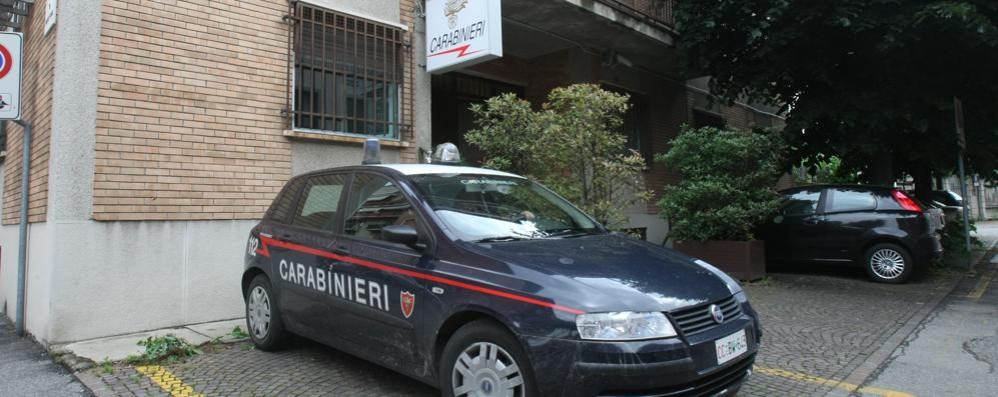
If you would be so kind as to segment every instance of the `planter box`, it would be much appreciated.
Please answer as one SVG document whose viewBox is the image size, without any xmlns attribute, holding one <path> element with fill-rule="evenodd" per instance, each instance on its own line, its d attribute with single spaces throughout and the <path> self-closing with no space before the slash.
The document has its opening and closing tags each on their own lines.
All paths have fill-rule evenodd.
<svg viewBox="0 0 998 397">
<path fill-rule="evenodd" d="M 751 241 L 709 241 L 705 242 L 691 241 L 678 241 L 674 243 L 674 248 L 686 254 L 706 261 L 735 278 L 744 281 L 758 280 L 765 276 L 765 243 L 761 240 L 753 240 Z"/>
</svg>

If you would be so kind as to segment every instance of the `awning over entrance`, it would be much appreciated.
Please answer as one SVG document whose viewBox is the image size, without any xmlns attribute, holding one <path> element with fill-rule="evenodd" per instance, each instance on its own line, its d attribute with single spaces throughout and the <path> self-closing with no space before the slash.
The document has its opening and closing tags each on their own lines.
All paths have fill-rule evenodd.
<svg viewBox="0 0 998 397">
<path fill-rule="evenodd" d="M 504 51 L 508 54 L 528 59 L 576 45 L 604 58 L 604 62 L 631 64 L 665 75 L 678 77 L 678 61 L 675 45 L 676 34 L 671 28 L 671 0 L 503 0 L 502 5 L 504 28 Z"/>
</svg>

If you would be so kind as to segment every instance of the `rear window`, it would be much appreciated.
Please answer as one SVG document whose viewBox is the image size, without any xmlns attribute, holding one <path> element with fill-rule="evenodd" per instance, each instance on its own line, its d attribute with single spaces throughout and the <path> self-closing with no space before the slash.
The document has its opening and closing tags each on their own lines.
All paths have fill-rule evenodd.
<svg viewBox="0 0 998 397">
<path fill-rule="evenodd" d="M 877 208 L 877 201 L 873 193 L 866 191 L 850 189 L 833 189 L 829 198 L 830 201 L 826 212 L 840 212 L 853 211 L 872 210 Z"/>
<path fill-rule="evenodd" d="M 298 194 L 304 181 L 303 177 L 292 180 L 283 188 L 266 213 L 266 218 L 272 221 L 286 224 L 290 222 L 290 217 L 296 206 Z"/>
</svg>

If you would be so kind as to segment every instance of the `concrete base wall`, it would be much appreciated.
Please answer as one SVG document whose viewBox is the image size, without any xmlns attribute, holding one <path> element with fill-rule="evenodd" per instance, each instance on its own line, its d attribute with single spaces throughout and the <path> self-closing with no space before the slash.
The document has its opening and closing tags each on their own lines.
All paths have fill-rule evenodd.
<svg viewBox="0 0 998 397">
<path fill-rule="evenodd" d="M 177 221 L 44 223 L 31 225 L 28 271 L 26 323 L 27 330 L 45 345 L 174 326 L 240 317 L 243 313 L 240 283 L 246 240 L 249 231 L 257 221 Z M 16 289 L 17 226 L 0 227 L 0 243 L 3 247 L 3 267 L 0 276 L 0 293 L 8 302 L 8 317 L 14 317 L 13 303 Z"/>
</svg>

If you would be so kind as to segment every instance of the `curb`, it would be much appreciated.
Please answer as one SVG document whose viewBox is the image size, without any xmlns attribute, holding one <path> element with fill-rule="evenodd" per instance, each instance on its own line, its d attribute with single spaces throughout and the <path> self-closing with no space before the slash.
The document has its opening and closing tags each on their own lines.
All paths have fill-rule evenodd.
<svg viewBox="0 0 998 397">
<path fill-rule="evenodd" d="M 73 372 L 73 376 L 84 385 L 93 396 L 98 397 L 104 397 L 115 396 L 114 392 L 96 376 L 88 371 Z"/>
<path fill-rule="evenodd" d="M 936 297 L 908 319 L 902 327 L 897 330 L 875 351 L 847 376 L 840 382 L 856 385 L 860 388 L 868 382 L 873 374 L 890 358 L 893 353 L 928 316 L 937 309 L 945 298 L 951 295 L 958 285 L 976 270 L 980 264 L 998 244 L 997 240 L 988 247 L 982 250 L 980 255 L 975 255 L 971 262 L 975 265 L 970 269 L 971 273 L 956 277 L 941 289 L 946 292 Z M 852 395 L 855 391 L 851 392 L 840 389 L 836 389 L 827 393 L 825 397 L 840 397 Z"/>
</svg>

